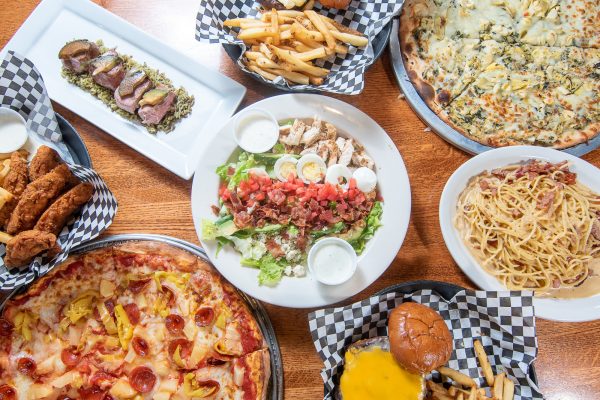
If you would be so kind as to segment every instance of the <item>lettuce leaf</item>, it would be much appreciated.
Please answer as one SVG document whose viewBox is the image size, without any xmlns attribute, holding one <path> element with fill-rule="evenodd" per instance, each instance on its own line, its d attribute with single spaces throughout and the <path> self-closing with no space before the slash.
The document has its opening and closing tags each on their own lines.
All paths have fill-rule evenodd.
<svg viewBox="0 0 600 400">
<path fill-rule="evenodd" d="M 215 171 L 220 178 L 226 183 L 229 190 L 231 190 L 237 186 L 242 181 L 248 178 L 248 170 L 258 165 L 253 155 L 245 152 L 243 152 L 239 155 L 237 163 L 229 163 L 217 167 Z M 229 174 L 230 168 L 234 169 L 233 174 Z"/>
<path fill-rule="evenodd" d="M 257 268 L 260 270 L 258 278 L 259 284 L 262 285 L 272 286 L 276 284 L 281 280 L 285 266 L 277 262 L 277 260 L 272 255 L 268 254 L 259 260 L 247 259 L 241 259 L 241 265 Z"/>
<path fill-rule="evenodd" d="M 350 243 L 358 254 L 360 254 L 365 250 L 366 244 L 374 235 L 377 229 L 382 226 L 381 222 L 381 218 L 383 211 L 382 203 L 377 200 L 373 206 L 366 220 L 366 225 L 359 237 L 357 239 L 350 241 Z"/>
</svg>

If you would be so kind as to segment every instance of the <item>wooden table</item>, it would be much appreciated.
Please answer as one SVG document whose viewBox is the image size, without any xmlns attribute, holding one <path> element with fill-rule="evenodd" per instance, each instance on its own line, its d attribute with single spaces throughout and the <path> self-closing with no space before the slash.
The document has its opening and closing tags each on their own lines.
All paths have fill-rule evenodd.
<svg viewBox="0 0 600 400">
<path fill-rule="evenodd" d="M 454 262 L 444 244 L 438 221 L 438 204 L 443 186 L 453 171 L 468 159 L 469 155 L 449 145 L 433 133 L 424 131 L 425 127 L 405 101 L 399 98 L 399 91 L 391 70 L 389 54 L 385 53 L 366 74 L 366 89 L 359 96 L 335 96 L 366 112 L 385 129 L 399 148 L 408 170 L 412 189 L 412 218 L 406 239 L 394 262 L 379 281 L 343 304 L 364 298 L 383 288 L 398 282 L 422 279 L 441 280 L 468 287 L 474 287 Z M 198 244 L 192 220 L 190 201 L 191 181 L 185 181 L 149 160 L 63 107 L 55 105 L 57 110 L 73 124 L 82 136 L 91 154 L 94 166 L 114 192 L 119 202 L 118 215 L 106 234 L 129 233 L 154 233 L 174 236 Z M 538 319 L 539 356 L 535 364 L 541 389 L 548 399 L 557 400 L 584 399 L 595 400 L 600 397 L 600 321 L 585 323 L 555 323 Z M 222 72 L 246 86 L 249 91 L 241 107 L 279 93 L 259 84 L 239 71 L 220 46 L 201 44 L 194 40 L 195 18 L 200 0 L 94 0 L 99 4 L 211 68 Z M 283 353 L 286 399 L 317 399 L 322 397 L 323 387 L 319 372 L 322 366 L 310 339 L 307 320 L 308 309 L 289 309 L 267 305 Z M 0 9 L 0 46 L 4 46 L 39 2 L 32 0 L 3 0 Z M 600 167 L 600 149 L 583 158 Z"/>
</svg>

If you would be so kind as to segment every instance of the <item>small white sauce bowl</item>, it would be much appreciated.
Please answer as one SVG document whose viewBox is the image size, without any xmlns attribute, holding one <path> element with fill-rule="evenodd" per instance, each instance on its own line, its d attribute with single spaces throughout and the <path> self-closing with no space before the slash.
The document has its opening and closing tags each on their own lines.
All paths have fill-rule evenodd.
<svg viewBox="0 0 600 400">
<path fill-rule="evenodd" d="M 26 123 L 22 116 L 14 110 L 4 107 L 0 107 L 0 154 L 9 154 L 23 147 L 27 141 L 28 137 Z M 11 136 L 10 140 L 5 140 L 9 134 Z M 5 129 L 10 129 L 10 131 L 4 132 Z"/>
<path fill-rule="evenodd" d="M 233 131 L 235 140 L 240 147 L 244 150 L 251 153 L 263 153 L 269 151 L 277 142 L 279 138 L 279 124 L 276 118 L 270 113 L 261 109 L 252 109 L 254 110 L 241 111 L 236 117 L 234 122 Z M 252 120 L 264 120 L 271 125 L 261 134 L 263 141 L 249 140 L 243 138 L 244 130 L 244 125 L 252 122 Z"/>
<path fill-rule="evenodd" d="M 308 267 L 311 274 L 318 282 L 327 285 L 339 285 L 345 283 L 353 276 L 356 271 L 358 257 L 353 247 L 345 240 L 335 237 L 327 237 L 316 242 L 309 251 L 308 258 Z M 327 246 L 338 246 L 348 253 L 350 260 L 348 267 L 348 273 L 331 279 L 322 279 L 316 270 L 321 266 L 315 265 L 315 259 L 317 252 Z"/>
</svg>

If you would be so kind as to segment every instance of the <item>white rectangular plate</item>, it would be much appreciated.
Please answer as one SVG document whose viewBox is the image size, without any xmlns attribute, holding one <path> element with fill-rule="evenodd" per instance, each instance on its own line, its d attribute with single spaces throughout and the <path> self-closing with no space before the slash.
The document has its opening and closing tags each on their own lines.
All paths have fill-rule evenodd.
<svg viewBox="0 0 600 400">
<path fill-rule="evenodd" d="M 8 49 L 30 58 L 42 75 L 50 97 L 147 157 L 185 179 L 191 179 L 198 161 L 198 156 L 211 138 L 236 110 L 247 91 L 243 86 L 227 77 L 207 68 L 140 30 L 128 22 L 87 0 L 44 0 L 34 11 L 0 53 L 0 57 L 4 58 Z M 106 47 L 116 47 L 120 53 L 131 55 L 137 61 L 165 73 L 176 87 L 182 86 L 196 98 L 192 113 L 178 123 L 171 133 L 150 134 L 142 125 L 129 121 L 119 116 L 90 94 L 61 78 L 61 63 L 58 57 L 59 50 L 67 42 L 74 39 L 103 40 Z"/>
</svg>

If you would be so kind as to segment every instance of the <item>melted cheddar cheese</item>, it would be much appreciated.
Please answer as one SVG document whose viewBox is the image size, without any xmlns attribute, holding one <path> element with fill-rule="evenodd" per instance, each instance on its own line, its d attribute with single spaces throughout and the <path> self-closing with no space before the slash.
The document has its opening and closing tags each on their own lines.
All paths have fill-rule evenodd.
<svg viewBox="0 0 600 400">
<path fill-rule="evenodd" d="M 393 358 L 391 353 L 380 348 L 376 347 L 371 349 L 358 351 L 351 349 L 346 353 L 344 371 L 340 380 L 340 388 L 343 400 L 417 400 L 422 399 L 424 390 L 424 377 L 413 374 L 400 367 Z"/>
</svg>

